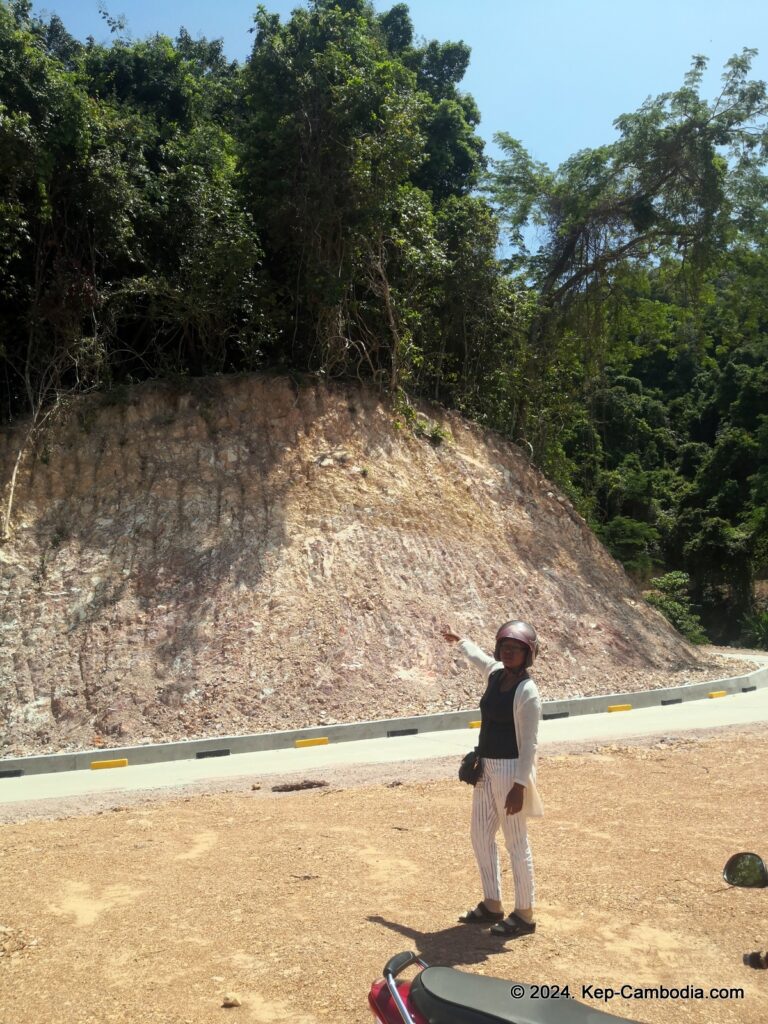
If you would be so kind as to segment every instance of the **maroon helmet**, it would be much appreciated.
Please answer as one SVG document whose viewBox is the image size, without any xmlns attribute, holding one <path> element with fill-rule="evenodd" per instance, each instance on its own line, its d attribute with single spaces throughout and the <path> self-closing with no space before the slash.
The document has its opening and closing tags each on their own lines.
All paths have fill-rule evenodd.
<svg viewBox="0 0 768 1024">
<path fill-rule="evenodd" d="M 494 659 L 500 661 L 500 644 L 503 639 L 515 639 L 526 645 L 528 649 L 525 665 L 526 669 L 532 665 L 537 655 L 539 646 L 536 631 L 530 624 L 520 620 L 510 620 L 502 625 L 497 632 L 495 642 Z"/>
</svg>

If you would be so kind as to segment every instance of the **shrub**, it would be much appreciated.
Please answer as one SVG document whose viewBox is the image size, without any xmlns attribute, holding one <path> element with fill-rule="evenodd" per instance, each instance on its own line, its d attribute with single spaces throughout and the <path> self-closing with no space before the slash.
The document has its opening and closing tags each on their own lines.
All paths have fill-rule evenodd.
<svg viewBox="0 0 768 1024">
<path fill-rule="evenodd" d="M 696 644 L 708 643 L 708 638 L 698 616 L 691 607 L 689 593 L 690 579 L 687 573 L 676 571 L 651 579 L 652 590 L 643 594 L 647 603 L 661 612 L 674 627 L 690 642 Z"/>
<path fill-rule="evenodd" d="M 743 622 L 744 635 L 747 643 L 760 649 L 768 650 L 768 610 L 762 610 L 746 616 Z"/>
</svg>

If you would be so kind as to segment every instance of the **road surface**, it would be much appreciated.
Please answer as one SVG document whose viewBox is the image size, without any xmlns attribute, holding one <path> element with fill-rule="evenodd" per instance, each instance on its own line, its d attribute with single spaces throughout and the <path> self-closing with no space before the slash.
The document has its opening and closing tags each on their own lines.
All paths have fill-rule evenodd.
<svg viewBox="0 0 768 1024">
<path fill-rule="evenodd" d="M 425 733 L 417 735 L 352 741 L 298 749 L 293 748 L 247 753 L 215 758 L 166 762 L 96 771 L 88 770 L 43 774 L 0 780 L 0 806 L 44 799 L 85 796 L 116 791 L 136 791 L 180 787 L 208 780 L 221 780 L 242 776 L 282 775 L 320 770 L 329 766 L 386 763 L 462 755 L 476 742 L 477 730 L 465 729 Z M 564 744 L 592 742 L 603 744 L 647 736 L 674 735 L 704 729 L 768 722 L 768 687 L 753 692 L 712 699 L 703 699 L 670 706 L 582 716 L 541 722 L 538 748 L 544 753 Z"/>
</svg>

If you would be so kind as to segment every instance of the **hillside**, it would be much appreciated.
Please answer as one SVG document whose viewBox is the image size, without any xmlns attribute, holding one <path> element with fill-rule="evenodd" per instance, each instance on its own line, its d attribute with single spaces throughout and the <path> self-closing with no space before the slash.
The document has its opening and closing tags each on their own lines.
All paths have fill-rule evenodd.
<svg viewBox="0 0 768 1024">
<path fill-rule="evenodd" d="M 529 463 L 523 452 L 455 416 L 440 413 L 435 421 L 448 437 L 438 446 L 399 424 L 380 397 L 369 391 L 253 376 L 145 386 L 117 395 L 84 399 L 23 470 L 15 501 L 15 535 L 0 551 L 3 646 L 0 650 L 0 706 L 4 723 L 3 755 L 214 734 L 241 733 L 477 706 L 480 683 L 438 636 L 443 622 L 489 646 L 495 625 L 513 615 L 531 620 L 540 630 L 544 648 L 535 675 L 545 698 L 647 687 L 730 674 L 697 654 L 649 606 L 569 504 Z M 15 453 L 13 432 L 0 437 L 0 468 L 6 481 Z"/>
</svg>

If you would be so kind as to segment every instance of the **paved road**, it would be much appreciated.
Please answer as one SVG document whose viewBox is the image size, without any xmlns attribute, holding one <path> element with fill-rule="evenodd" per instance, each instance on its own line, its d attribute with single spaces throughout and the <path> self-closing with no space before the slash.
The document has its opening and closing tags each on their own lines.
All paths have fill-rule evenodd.
<svg viewBox="0 0 768 1024">
<path fill-rule="evenodd" d="M 477 730 L 462 729 L 409 736 L 352 741 L 300 749 L 291 748 L 235 755 L 222 758 L 165 762 L 100 771 L 71 771 L 0 780 L 0 804 L 16 804 L 39 799 L 99 794 L 117 790 L 137 791 L 181 786 L 207 779 L 220 779 L 251 774 L 255 776 L 310 772 L 332 765 L 397 762 L 464 754 L 476 739 Z M 540 731 L 540 750 L 571 742 L 612 742 L 639 736 L 672 735 L 687 731 L 768 721 L 768 687 L 751 693 L 693 701 L 678 705 L 633 710 L 626 712 L 596 714 L 543 722 Z"/>
</svg>

